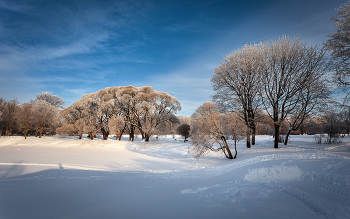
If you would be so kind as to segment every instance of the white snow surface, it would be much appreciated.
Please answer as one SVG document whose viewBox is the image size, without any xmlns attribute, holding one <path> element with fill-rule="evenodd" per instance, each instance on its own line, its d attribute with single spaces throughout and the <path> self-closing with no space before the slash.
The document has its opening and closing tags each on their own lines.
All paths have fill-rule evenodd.
<svg viewBox="0 0 350 219">
<path fill-rule="evenodd" d="M 250 170 L 244 177 L 244 179 L 250 181 L 255 182 L 268 183 L 286 181 L 296 179 L 302 176 L 303 172 L 296 166 L 289 166 L 291 167 L 280 165 L 282 166 L 274 166 L 270 168 L 264 168 L 266 167 Z"/>
<path fill-rule="evenodd" d="M 131 143 L 125 135 L 120 142 L 112 136 L 107 140 L 82 138 L 63 136 L 47 136 L 40 139 L 35 137 L 24 138 L 19 136 L 7 137 L 1 136 L 0 141 L 0 219 L 32 219 L 113 218 L 253 218 L 336 218 L 350 218 L 350 137 L 344 137 L 341 144 L 316 144 L 313 136 L 292 136 L 289 145 L 280 144 L 278 149 L 273 149 L 273 138 L 269 136 L 257 136 L 257 143 L 248 150 L 244 141 L 238 143 L 238 158 L 230 161 L 220 152 L 211 152 L 200 158 L 193 158 L 192 147 L 178 136 L 174 139 L 170 136 L 163 136 L 145 143 L 138 137 Z"/>
</svg>

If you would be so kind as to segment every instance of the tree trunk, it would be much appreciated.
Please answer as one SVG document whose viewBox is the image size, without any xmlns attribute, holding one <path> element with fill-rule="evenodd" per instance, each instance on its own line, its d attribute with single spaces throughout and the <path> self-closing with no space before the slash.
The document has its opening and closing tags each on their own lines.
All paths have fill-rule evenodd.
<svg viewBox="0 0 350 219">
<path fill-rule="evenodd" d="M 126 128 L 126 125 L 125 125 L 120 133 L 120 134 L 118 138 L 119 142 L 120 141 L 123 134 Z"/>
<path fill-rule="evenodd" d="M 252 145 L 255 145 L 255 140 L 256 128 L 254 123 L 252 126 Z"/>
<path fill-rule="evenodd" d="M 236 144 L 237 140 L 235 138 L 235 155 L 233 159 L 235 159 L 237 156 L 237 151 Z"/>
<path fill-rule="evenodd" d="M 144 140 L 146 136 L 145 135 L 144 131 L 142 130 L 142 126 L 140 121 L 138 121 L 138 129 L 141 135 L 143 141 L 143 138 Z"/>
<path fill-rule="evenodd" d="M 42 132 L 39 132 L 39 138 L 41 138 L 42 134 Z"/>
<path fill-rule="evenodd" d="M 250 123 L 251 129 L 252 141 L 252 145 L 255 145 L 255 141 L 256 127 L 255 121 L 254 117 L 255 118 L 253 110 L 251 110 L 250 113 Z"/>
<path fill-rule="evenodd" d="M 107 140 L 108 139 L 109 131 L 106 131 L 104 127 L 101 125 L 101 131 L 103 136 L 103 140 Z"/>
<path fill-rule="evenodd" d="M 108 131 L 104 133 L 103 134 L 103 140 L 107 140 L 108 139 L 109 131 Z"/>
<path fill-rule="evenodd" d="M 221 138 L 225 145 L 223 149 L 225 156 L 229 159 L 234 159 L 228 145 L 224 136 L 221 137 Z M 225 149 L 227 151 L 227 155 L 225 151 Z"/>
<path fill-rule="evenodd" d="M 247 148 L 251 148 L 250 138 L 251 134 L 250 132 L 250 128 L 248 128 L 247 131 L 247 137 L 246 135 L 247 139 Z"/>
<path fill-rule="evenodd" d="M 123 132 L 121 132 L 116 138 L 116 140 L 119 140 L 120 142 Z"/>
<path fill-rule="evenodd" d="M 150 136 L 146 133 L 144 133 L 144 136 L 145 142 L 149 142 Z"/>
<path fill-rule="evenodd" d="M 133 141 L 134 139 L 134 134 L 135 136 L 134 130 L 135 132 L 135 128 L 132 124 L 131 126 L 129 136 L 129 141 Z"/>
<path fill-rule="evenodd" d="M 275 132 L 274 147 L 276 149 L 278 149 L 279 133 L 280 126 L 275 124 Z"/>
<path fill-rule="evenodd" d="M 79 139 L 83 138 L 82 137 L 82 134 L 79 134 Z"/>
<path fill-rule="evenodd" d="M 289 129 L 286 135 L 286 136 L 285 140 L 284 145 L 287 145 L 289 137 L 291 130 L 292 129 Z"/>
</svg>

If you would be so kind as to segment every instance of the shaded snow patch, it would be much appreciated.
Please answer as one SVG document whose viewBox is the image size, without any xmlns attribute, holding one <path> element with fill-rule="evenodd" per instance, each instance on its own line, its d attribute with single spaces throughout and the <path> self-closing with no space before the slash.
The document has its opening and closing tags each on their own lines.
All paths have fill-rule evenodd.
<svg viewBox="0 0 350 219">
<path fill-rule="evenodd" d="M 270 168 L 261 168 L 249 170 L 249 171 L 244 177 L 245 180 L 254 182 L 267 183 L 274 183 L 283 181 L 287 181 L 291 180 L 296 179 L 302 176 L 303 172 L 304 171 L 300 170 L 297 166 L 274 166 Z"/>
</svg>

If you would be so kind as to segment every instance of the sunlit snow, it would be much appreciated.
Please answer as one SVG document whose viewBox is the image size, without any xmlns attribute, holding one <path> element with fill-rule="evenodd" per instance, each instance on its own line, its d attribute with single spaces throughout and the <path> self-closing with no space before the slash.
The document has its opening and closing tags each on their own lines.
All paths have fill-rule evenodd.
<svg viewBox="0 0 350 219">
<path fill-rule="evenodd" d="M 269 136 L 258 136 L 256 145 L 249 149 L 245 148 L 244 142 L 239 142 L 237 159 L 230 160 L 220 153 L 211 152 L 198 159 L 192 157 L 191 144 L 176 136 L 174 140 L 171 136 L 155 138 L 146 143 L 137 137 L 134 142 L 129 142 L 127 136 L 118 141 L 112 135 L 106 142 L 100 138 L 90 140 L 85 137 L 80 140 L 76 137 L 60 136 L 49 136 L 40 138 L 30 137 L 26 140 L 22 137 L 0 137 L 0 219 L 31 218 L 35 219 L 44 218 L 158 218 L 311 218 L 350 218 L 350 137 L 342 138 L 342 143 L 333 145 L 316 144 L 313 136 L 292 136 L 289 146 L 280 145 L 280 149 L 273 149 L 273 138 Z"/>
</svg>

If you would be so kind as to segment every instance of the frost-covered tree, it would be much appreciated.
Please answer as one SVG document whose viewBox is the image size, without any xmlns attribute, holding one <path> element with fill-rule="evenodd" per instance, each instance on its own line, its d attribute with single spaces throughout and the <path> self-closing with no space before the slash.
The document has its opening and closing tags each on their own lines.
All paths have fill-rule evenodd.
<svg viewBox="0 0 350 219">
<path fill-rule="evenodd" d="M 65 104 L 64 100 L 60 97 L 56 95 L 54 95 L 48 92 L 44 92 L 42 93 L 36 94 L 36 99 L 34 100 L 40 100 L 45 101 L 58 109 L 62 109 L 63 108 Z"/>
<path fill-rule="evenodd" d="M 259 94 L 263 57 L 263 44 L 252 44 L 250 45 L 246 45 L 240 50 L 235 51 L 224 58 L 224 61 L 215 70 L 215 72 L 211 79 L 212 85 L 216 93 L 214 94 L 213 99 L 216 104 L 224 111 L 239 111 L 247 127 L 247 131 L 246 135 L 247 139 L 247 148 L 251 147 L 250 137 L 252 136 L 252 144 L 255 145 L 255 139 L 256 125 L 255 116 L 259 103 Z"/>
<path fill-rule="evenodd" d="M 236 153 L 235 158 L 237 155 L 237 142 L 243 139 L 246 134 L 247 130 L 246 132 L 247 127 L 242 120 L 237 114 L 238 113 L 230 113 L 226 115 L 226 120 L 223 122 L 225 122 L 226 132 L 228 132 L 234 142 L 235 150 Z"/>
<path fill-rule="evenodd" d="M 171 114 L 175 113 L 182 108 L 178 100 L 167 93 L 163 92 L 156 91 L 151 87 L 140 87 L 138 95 L 136 97 L 138 104 L 137 103 L 135 114 L 139 115 L 135 118 L 141 119 L 137 122 L 137 126 L 143 137 L 144 141 L 149 141 L 150 136 L 154 134 L 158 125 L 168 122 L 171 118 Z"/>
<path fill-rule="evenodd" d="M 118 115 L 114 115 L 109 121 L 109 125 L 111 133 L 114 133 L 116 136 L 117 141 L 119 139 L 120 141 L 125 125 L 125 121 L 124 121 L 122 116 Z"/>
<path fill-rule="evenodd" d="M 38 135 L 40 139 L 42 135 L 45 132 L 49 132 L 54 133 L 56 124 L 54 124 L 58 115 L 59 110 L 62 109 L 65 103 L 62 98 L 56 95 L 54 95 L 48 92 L 44 92 L 42 93 L 36 94 L 36 98 L 30 102 L 33 106 L 33 121 L 36 133 L 36 138 Z"/>
<path fill-rule="evenodd" d="M 100 122 L 98 118 L 97 111 L 98 113 L 98 105 L 95 99 L 93 94 L 87 94 L 83 96 L 81 100 L 84 107 L 85 116 L 84 120 L 84 133 L 87 133 L 90 139 L 93 140 L 100 128 Z"/>
<path fill-rule="evenodd" d="M 75 129 L 74 124 L 64 123 L 63 122 L 62 126 L 57 128 L 56 131 L 59 135 L 65 135 L 72 136 L 76 134 L 76 127 Z"/>
<path fill-rule="evenodd" d="M 174 139 L 175 136 L 176 126 L 180 125 L 180 121 L 178 117 L 172 113 L 168 116 L 167 124 L 166 122 L 168 128 L 167 132 L 162 134 L 171 134 Z"/>
<path fill-rule="evenodd" d="M 84 118 L 80 118 L 74 122 L 74 127 L 78 136 L 79 136 L 79 139 L 81 139 L 83 134 L 84 134 L 85 119 Z"/>
<path fill-rule="evenodd" d="M 336 81 L 339 85 L 347 87 L 350 85 L 350 66 L 349 68 L 350 60 L 350 2 L 341 6 L 337 11 L 337 17 L 332 17 L 333 25 L 337 28 L 334 32 L 328 35 L 329 39 L 328 38 L 327 45 L 328 49 L 330 49 L 332 53 L 332 57 L 334 58 L 335 66 L 336 71 L 335 76 Z"/>
<path fill-rule="evenodd" d="M 3 107 L 3 116 L 6 126 L 6 136 L 11 136 L 12 134 L 12 130 L 15 128 L 16 124 L 16 110 L 17 112 L 19 102 L 18 102 L 17 98 L 12 99 L 14 100 L 9 101 L 5 101 Z"/>
<path fill-rule="evenodd" d="M 34 99 L 36 100 L 32 101 L 33 107 L 33 121 L 35 128 L 36 134 L 36 138 L 38 135 L 40 139 L 42 135 L 42 134 L 49 130 L 53 125 L 54 120 L 57 115 L 58 117 L 58 111 L 57 107 L 54 106 L 44 100 L 40 99 Z"/>
<path fill-rule="evenodd" d="M 75 101 L 72 105 L 60 111 L 60 116 L 63 120 L 63 124 L 59 130 L 60 130 L 59 134 L 68 133 L 74 132 L 73 133 L 78 135 L 80 140 L 81 139 L 84 132 L 85 120 L 87 113 L 85 110 L 85 106 L 83 105 L 82 101 Z M 72 125 L 73 125 L 74 129 L 72 132 L 72 126 L 64 125 L 66 123 Z M 63 129 L 68 128 L 68 131 Z"/>
<path fill-rule="evenodd" d="M 88 133 L 91 138 L 98 133 L 103 133 L 103 139 L 107 140 L 110 131 L 118 135 L 119 140 L 124 132 L 128 133 L 131 141 L 134 139 L 136 129 L 141 133 L 142 137 L 146 142 L 156 132 L 157 128 L 160 124 L 169 122 L 171 115 L 181 109 L 179 101 L 170 95 L 164 92 L 159 92 L 148 86 L 140 87 L 127 86 L 123 87 L 108 87 L 94 93 L 84 95 L 81 100 L 77 101 L 62 111 L 61 115 L 68 124 L 75 124 L 76 128 L 83 126 L 84 133 Z M 79 119 L 79 124 L 76 124 Z"/>
<path fill-rule="evenodd" d="M 19 130 L 21 130 L 23 132 L 25 139 L 30 131 L 33 121 L 33 105 L 30 103 L 26 103 L 19 105 L 17 112 L 17 123 Z"/>
<path fill-rule="evenodd" d="M 296 109 L 301 106 L 306 91 L 309 85 L 320 82 L 326 73 L 326 62 L 325 49 L 318 46 L 311 46 L 306 44 L 297 39 L 292 39 L 285 36 L 276 41 L 270 41 L 265 43 L 263 63 L 261 81 L 264 87 L 260 90 L 262 98 L 262 102 L 265 109 L 274 122 L 275 136 L 274 148 L 278 148 L 278 141 L 280 133 L 280 128 L 283 121 L 295 112 Z"/>
<path fill-rule="evenodd" d="M 177 134 L 178 134 L 184 137 L 184 142 L 188 141 L 187 140 L 188 137 L 189 139 L 190 135 L 190 129 L 191 131 L 190 125 L 189 125 L 185 123 L 184 123 L 180 125 L 179 125 L 176 130 Z"/>
<path fill-rule="evenodd" d="M 235 156 L 233 156 L 230 149 L 229 144 L 227 140 L 230 134 L 229 129 L 226 122 L 226 115 L 219 112 L 219 110 L 214 103 L 210 102 L 205 102 L 204 104 L 197 108 L 195 112 L 192 116 L 193 118 L 191 140 L 191 144 L 194 146 L 193 149 L 195 157 L 199 157 L 205 154 L 208 150 L 215 151 L 222 151 L 228 159 L 235 159 L 237 155 L 237 150 Z"/>
<path fill-rule="evenodd" d="M 310 115 L 314 110 L 326 103 L 330 93 L 329 91 L 328 84 L 324 78 L 320 78 L 317 80 L 313 80 L 305 84 L 305 86 L 300 93 L 300 97 L 298 102 L 290 116 L 286 119 L 289 124 L 289 129 L 286 135 L 284 144 L 287 145 L 289 136 L 292 131 L 297 131 L 304 122 Z"/>
</svg>

